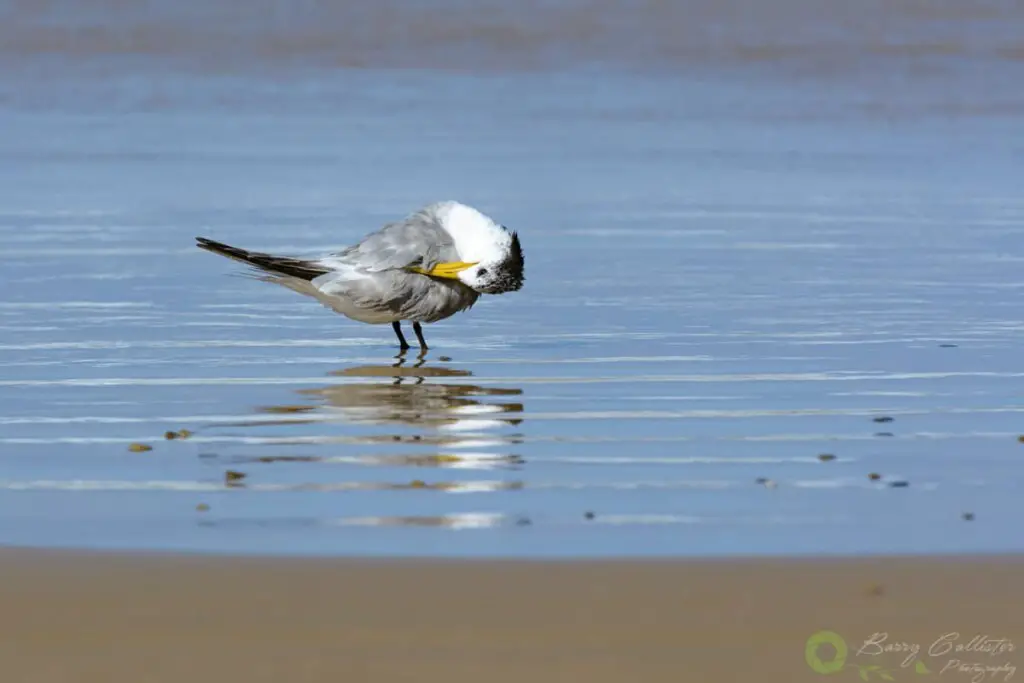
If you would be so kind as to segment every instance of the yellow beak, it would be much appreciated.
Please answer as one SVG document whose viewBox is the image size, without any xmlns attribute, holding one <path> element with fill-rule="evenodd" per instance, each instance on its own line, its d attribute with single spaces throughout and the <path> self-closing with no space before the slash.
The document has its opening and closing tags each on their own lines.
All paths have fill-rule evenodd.
<svg viewBox="0 0 1024 683">
<path fill-rule="evenodd" d="M 458 274 L 463 271 L 477 264 L 477 262 L 470 263 L 462 262 L 450 262 L 446 263 L 438 263 L 431 270 L 426 270 L 416 267 L 410 269 L 415 272 L 439 278 L 454 279 L 458 279 Z"/>
</svg>

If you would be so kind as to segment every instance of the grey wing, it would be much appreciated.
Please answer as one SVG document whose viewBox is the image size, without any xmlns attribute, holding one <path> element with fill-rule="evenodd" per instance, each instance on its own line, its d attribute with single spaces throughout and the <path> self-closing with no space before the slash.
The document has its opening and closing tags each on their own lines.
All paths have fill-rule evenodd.
<svg viewBox="0 0 1024 683">
<path fill-rule="evenodd" d="M 369 235 L 357 244 L 318 261 L 325 266 L 335 269 L 341 267 L 352 267 L 369 272 L 378 272 L 418 266 L 429 269 L 437 263 L 447 260 L 457 260 L 457 253 L 450 235 L 431 217 L 418 212 L 401 221 L 389 224 Z"/>
</svg>

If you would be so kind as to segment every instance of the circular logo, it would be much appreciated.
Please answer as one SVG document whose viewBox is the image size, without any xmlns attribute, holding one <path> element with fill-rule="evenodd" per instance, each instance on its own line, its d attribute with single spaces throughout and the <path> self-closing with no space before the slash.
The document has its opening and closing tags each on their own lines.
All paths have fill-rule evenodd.
<svg viewBox="0 0 1024 683">
<path fill-rule="evenodd" d="M 844 639 L 838 634 L 832 631 L 825 630 L 814 633 L 807 641 L 805 648 L 805 659 L 809 667 L 816 672 L 823 674 L 830 674 L 840 671 L 845 665 L 848 649 Z M 834 658 L 828 661 L 823 661 L 818 655 L 819 647 L 826 644 L 832 645 L 835 651 Z"/>
</svg>

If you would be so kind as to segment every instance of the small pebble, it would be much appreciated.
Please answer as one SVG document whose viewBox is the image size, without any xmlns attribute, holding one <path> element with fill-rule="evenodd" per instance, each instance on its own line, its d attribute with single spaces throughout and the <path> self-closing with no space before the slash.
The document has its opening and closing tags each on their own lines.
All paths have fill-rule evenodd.
<svg viewBox="0 0 1024 683">
<path fill-rule="evenodd" d="M 591 511 L 587 511 L 584 515 L 585 519 L 589 520 L 593 520 L 595 517 L 595 513 Z"/>
<path fill-rule="evenodd" d="M 878 473 L 873 472 L 868 474 L 868 476 L 869 480 L 873 481 L 877 481 L 881 479 L 881 475 Z"/>
<path fill-rule="evenodd" d="M 438 359 L 441 362 L 451 362 L 452 358 L 447 356 L 439 356 Z"/>
<path fill-rule="evenodd" d="M 972 521 L 976 518 L 975 517 L 974 513 L 970 512 L 967 512 L 963 513 L 962 518 L 966 521 Z"/>
<path fill-rule="evenodd" d="M 196 511 L 199 512 L 207 512 L 211 509 L 209 505 L 204 503 L 201 503 L 196 506 Z"/>
<path fill-rule="evenodd" d="M 225 472 L 225 480 L 228 482 L 232 482 L 239 481 L 245 478 L 246 474 L 241 472 L 229 470 Z"/>
<path fill-rule="evenodd" d="M 886 423 L 893 422 L 894 418 L 887 416 L 874 417 L 873 421 L 877 423 Z"/>
<path fill-rule="evenodd" d="M 889 486 L 895 488 L 903 488 L 909 486 L 909 482 L 904 480 L 898 480 L 890 482 Z"/>
<path fill-rule="evenodd" d="M 282 405 L 278 406 L 269 406 L 261 408 L 263 412 L 275 414 L 283 414 L 305 412 L 312 410 L 312 406 L 300 405 Z"/>
<path fill-rule="evenodd" d="M 818 459 L 823 462 L 833 461 L 837 458 L 834 454 L 828 453 L 823 453 L 818 455 Z"/>
<path fill-rule="evenodd" d="M 146 444 L 138 443 L 133 443 L 128 446 L 128 450 L 132 452 L 138 453 L 145 452 L 153 450 L 152 446 Z"/>
</svg>

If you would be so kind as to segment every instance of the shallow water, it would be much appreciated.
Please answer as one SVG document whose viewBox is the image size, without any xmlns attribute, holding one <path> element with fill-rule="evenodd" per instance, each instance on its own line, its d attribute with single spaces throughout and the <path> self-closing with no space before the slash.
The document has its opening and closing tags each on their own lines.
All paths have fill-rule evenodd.
<svg viewBox="0 0 1024 683">
<path fill-rule="evenodd" d="M 987 88 L 972 75 L 1013 83 L 1022 63 L 993 30 L 991 51 L 936 51 L 944 78 L 912 78 L 922 55 L 883 50 L 874 56 L 902 67 L 906 88 L 880 87 L 900 69 L 850 70 L 823 85 L 774 62 L 746 68 L 693 55 L 684 74 L 651 57 L 650 68 L 604 64 L 580 46 L 562 68 L 465 73 L 432 69 L 294 67 L 287 73 L 194 73 L 166 59 L 103 54 L 72 65 L 65 55 L 29 52 L 6 76 L 0 126 L 0 233 L 5 245 L 0 327 L 0 541 L 5 544 L 329 554 L 638 555 L 1019 551 L 1024 420 L 1021 362 L 1024 212 L 1019 89 Z M 261 250 L 306 254 L 340 247 L 426 203 L 443 197 L 471 202 L 519 232 L 527 255 L 527 286 L 517 294 L 485 298 L 471 311 L 425 329 L 432 350 L 398 359 L 391 330 L 347 321 L 290 291 L 240 277 L 237 265 L 193 248 L 195 234 Z M 902 17 L 928 40 L 964 17 L 917 17 Z M 55 73 L 54 63 L 79 76 L 48 90 L 30 72 Z M 182 428 L 190 437 L 166 441 L 164 432 Z"/>
</svg>

